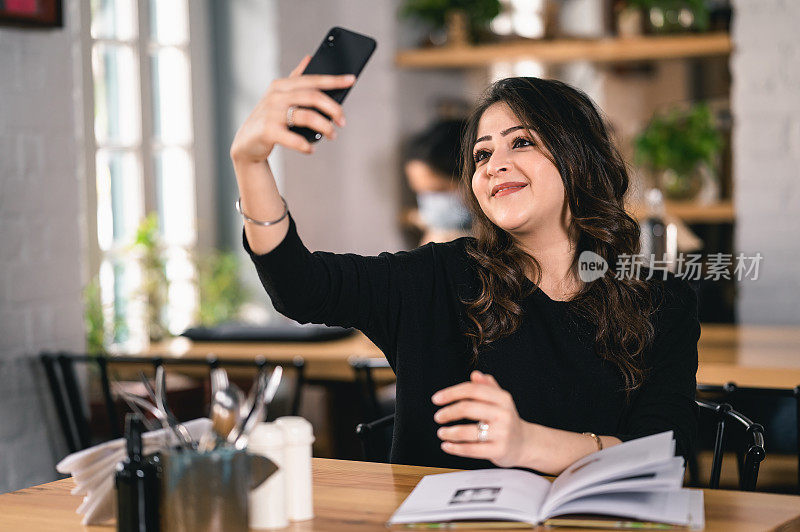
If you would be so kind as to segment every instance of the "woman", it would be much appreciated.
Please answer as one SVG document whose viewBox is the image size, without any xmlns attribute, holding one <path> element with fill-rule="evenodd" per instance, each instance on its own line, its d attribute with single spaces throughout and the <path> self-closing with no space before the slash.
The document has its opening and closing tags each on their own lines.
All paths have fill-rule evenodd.
<svg viewBox="0 0 800 532">
<path fill-rule="evenodd" d="M 413 136 L 408 142 L 405 151 L 404 171 L 410 187 L 415 193 L 418 207 L 413 218 L 422 231 L 419 246 L 432 242 L 446 242 L 465 236 L 470 236 L 471 217 L 459 193 L 461 144 L 461 136 L 466 124 L 461 118 L 436 121 L 423 131 Z"/>
<path fill-rule="evenodd" d="M 626 170 L 589 98 L 560 82 L 528 78 L 511 78 L 492 85 L 470 119 L 464 140 L 463 184 L 476 224 L 476 236 L 375 258 L 308 251 L 302 243 L 266 162 L 275 143 L 310 154 L 314 147 L 287 129 L 287 122 L 313 128 L 334 139 L 334 124 L 306 106 L 322 109 L 339 127 L 346 125 L 341 107 L 319 91 L 349 86 L 354 80 L 345 76 L 301 76 L 307 57 L 288 78 L 275 81 L 236 135 L 231 150 L 245 216 L 244 243 L 277 310 L 298 321 L 355 327 L 363 331 L 385 354 L 397 376 L 397 405 L 391 460 L 397 463 L 463 468 L 518 466 L 556 475 L 582 456 L 625 440 L 667 430 L 674 431 L 678 454 L 689 454 L 696 430 L 695 381 L 699 328 L 696 297 L 688 284 L 671 275 L 665 282 L 614 275 L 616 261 L 637 251 L 639 226 L 622 209 L 628 182 Z M 578 274 L 578 256 L 589 250 L 604 258 L 611 267 L 601 278 L 583 283 Z"/>
</svg>

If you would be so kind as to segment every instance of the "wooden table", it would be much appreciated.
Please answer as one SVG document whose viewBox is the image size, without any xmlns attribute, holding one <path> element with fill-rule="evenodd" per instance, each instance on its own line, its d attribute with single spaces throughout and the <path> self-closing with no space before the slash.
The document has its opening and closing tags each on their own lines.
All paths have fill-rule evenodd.
<svg viewBox="0 0 800 532">
<path fill-rule="evenodd" d="M 382 351 L 358 330 L 355 334 L 341 339 L 313 342 L 194 342 L 182 337 L 151 344 L 145 355 L 150 356 L 167 356 L 177 359 L 184 357 L 205 357 L 212 352 L 221 360 L 250 359 L 260 356 L 281 363 L 290 363 L 294 357 L 299 356 L 305 360 L 306 378 L 313 380 L 336 381 L 353 381 L 354 374 L 348 363 L 349 357 L 383 357 Z"/>
<path fill-rule="evenodd" d="M 298 531 L 385 531 L 384 523 L 424 475 L 452 471 L 443 469 L 322 459 L 315 458 L 313 462 L 314 472 L 314 505 L 316 517 L 310 521 L 292 524 L 287 530 Z M 6 494 L 0 495 L 0 530 L 33 532 L 110 531 L 115 529 L 113 523 L 102 526 L 82 527 L 80 517 L 74 513 L 81 501 L 80 497 L 68 494 L 74 481 L 67 479 Z M 705 490 L 706 531 L 751 532 L 767 530 L 800 530 L 800 497 L 796 496 L 713 490 Z M 540 530 L 571 530 L 565 528 Z"/>
<path fill-rule="evenodd" d="M 740 386 L 771 388 L 791 388 L 800 385 L 800 327 L 739 326 L 729 325 L 703 324 L 701 328 L 701 337 L 698 345 L 699 363 L 697 378 L 700 383 L 721 385 L 731 381 Z"/>
<path fill-rule="evenodd" d="M 800 385 L 800 327 L 776 327 L 703 324 L 698 348 L 699 352 L 698 382 L 709 384 L 722 384 L 732 381 L 742 386 L 790 388 Z M 165 354 L 172 357 L 191 356 L 203 357 L 212 352 L 222 359 L 249 358 L 259 355 L 278 361 L 290 361 L 293 356 L 302 356 L 306 361 L 307 374 L 310 379 L 334 381 L 352 381 L 353 373 L 347 362 L 351 356 L 368 357 L 383 357 L 381 351 L 361 333 L 357 333 L 347 338 L 322 342 L 192 342 L 182 337 L 152 345 L 147 354 Z M 391 370 L 376 373 L 378 380 L 392 379 Z"/>
</svg>

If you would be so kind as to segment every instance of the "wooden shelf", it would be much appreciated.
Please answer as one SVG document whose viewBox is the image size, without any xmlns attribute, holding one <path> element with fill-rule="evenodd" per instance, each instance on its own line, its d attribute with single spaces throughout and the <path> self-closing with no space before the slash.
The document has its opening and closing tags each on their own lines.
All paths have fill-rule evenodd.
<svg viewBox="0 0 800 532">
<path fill-rule="evenodd" d="M 732 46 L 728 33 L 710 33 L 708 34 L 672 36 L 649 36 L 592 40 L 531 40 L 485 45 L 444 47 L 401 51 L 396 56 L 396 64 L 402 68 L 464 68 L 485 66 L 502 61 L 535 60 L 547 63 L 562 63 L 581 60 L 597 62 L 617 62 L 725 55 L 730 53 Z"/>
<path fill-rule="evenodd" d="M 686 202 L 666 201 L 665 206 L 666 212 L 680 219 L 686 223 L 731 223 L 735 222 L 735 212 L 733 204 L 731 200 L 727 200 L 705 205 L 692 202 Z M 633 205 L 629 207 L 628 211 L 634 218 L 638 218 L 645 213 L 645 205 Z"/>
</svg>

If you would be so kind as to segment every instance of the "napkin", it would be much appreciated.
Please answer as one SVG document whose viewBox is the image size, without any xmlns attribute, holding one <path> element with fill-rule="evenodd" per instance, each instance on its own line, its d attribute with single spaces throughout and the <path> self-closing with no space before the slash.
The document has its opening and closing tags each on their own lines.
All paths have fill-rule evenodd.
<svg viewBox="0 0 800 532">
<path fill-rule="evenodd" d="M 71 475 L 75 481 L 75 488 L 70 492 L 75 495 L 84 495 L 83 502 L 75 512 L 83 516 L 82 525 L 98 524 L 116 517 L 116 498 L 114 494 L 114 474 L 116 465 L 126 458 L 125 438 L 119 438 L 70 454 L 63 459 L 55 466 L 58 472 Z M 163 429 L 143 433 L 144 454 L 150 454 L 156 452 L 166 447 L 178 444 L 177 438 L 171 430 Z M 211 431 L 211 421 L 207 418 L 200 418 L 183 423 L 194 441 L 199 441 L 202 436 Z"/>
</svg>

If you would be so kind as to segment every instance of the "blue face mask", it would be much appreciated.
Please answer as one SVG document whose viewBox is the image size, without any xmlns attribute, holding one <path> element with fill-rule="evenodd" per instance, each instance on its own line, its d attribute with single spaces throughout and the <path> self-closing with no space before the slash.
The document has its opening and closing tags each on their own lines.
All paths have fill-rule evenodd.
<svg viewBox="0 0 800 532">
<path fill-rule="evenodd" d="M 469 229 L 471 225 L 471 217 L 469 212 L 456 191 L 437 191 L 435 192 L 424 192 L 417 194 L 417 201 L 421 219 L 429 228 L 444 230 L 460 230 Z"/>
</svg>

